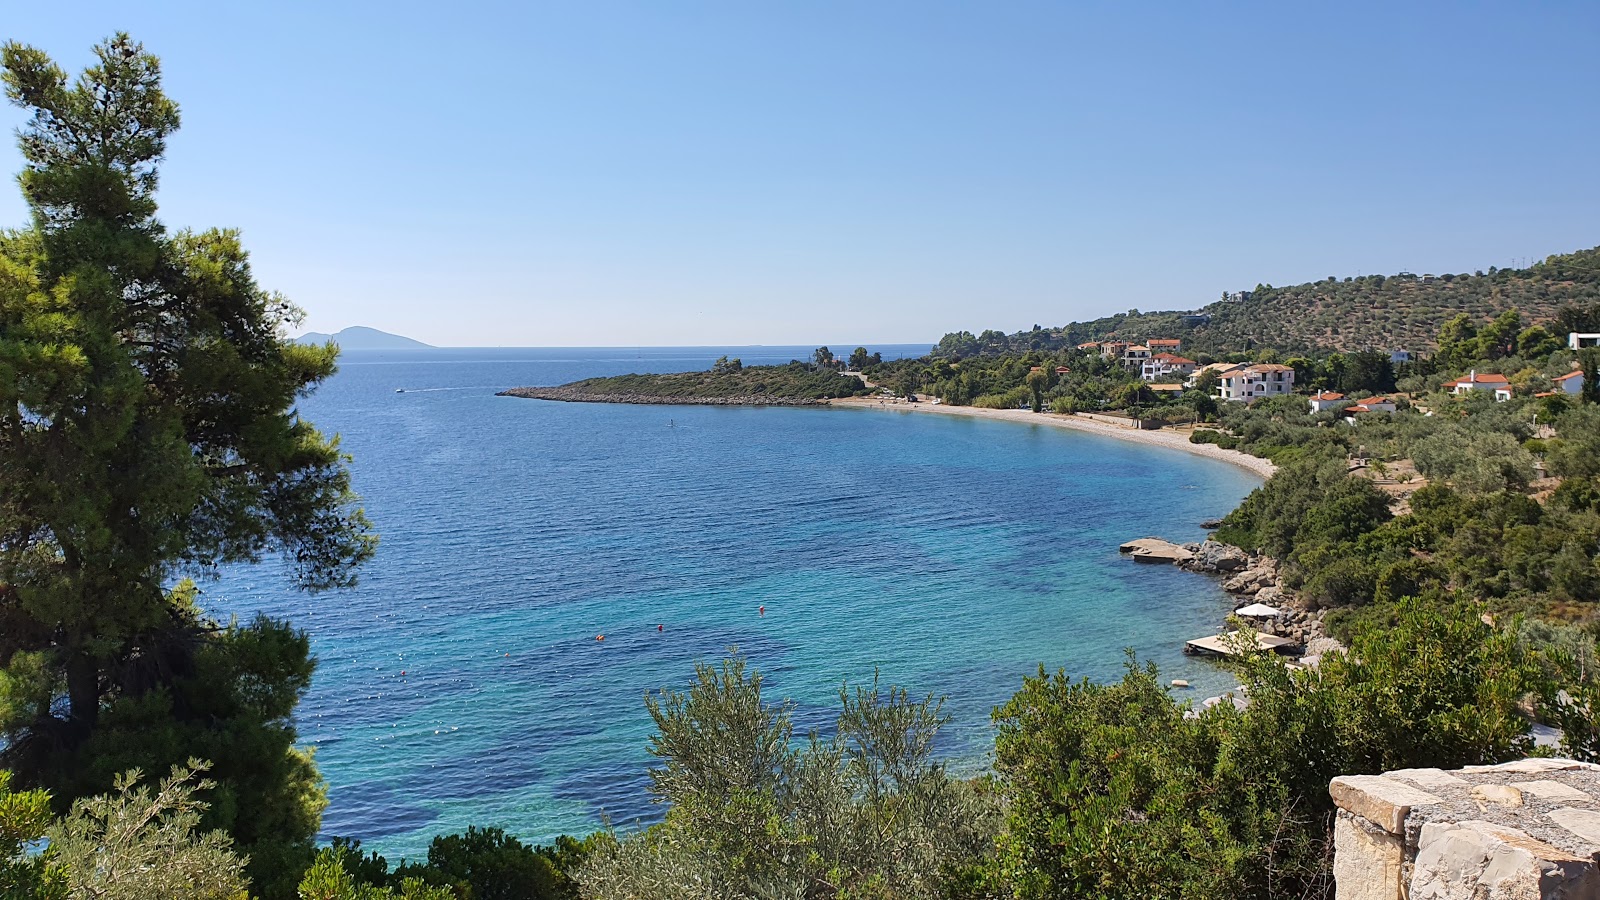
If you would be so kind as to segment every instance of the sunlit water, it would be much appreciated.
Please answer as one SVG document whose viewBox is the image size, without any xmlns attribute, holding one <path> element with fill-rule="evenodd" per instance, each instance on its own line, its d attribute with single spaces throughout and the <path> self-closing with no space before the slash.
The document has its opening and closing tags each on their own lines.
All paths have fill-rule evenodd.
<svg viewBox="0 0 1600 900">
<path fill-rule="evenodd" d="M 338 431 L 382 543 L 356 589 L 317 597 L 294 592 L 277 566 L 263 565 L 206 586 L 206 604 L 222 616 L 267 611 L 309 629 L 320 665 L 298 721 L 331 787 L 324 833 L 353 836 L 392 857 L 420 855 L 432 834 L 494 824 L 533 841 L 659 816 L 647 793 L 648 690 L 686 685 L 695 664 L 737 645 L 797 707 L 798 731 L 830 726 L 841 683 L 872 678 L 948 696 L 943 752 L 965 771 L 985 767 L 994 742 L 988 714 L 1041 665 L 1104 681 L 1119 676 L 1127 647 L 1204 690 L 1226 686 L 1226 674 L 1180 655 L 1182 640 L 1214 632 L 1229 602 L 1212 581 L 1166 567 L 1135 564 L 1117 553 L 1119 542 L 1151 534 L 1195 540 L 1201 520 L 1227 512 L 1257 483 L 1249 473 L 1208 459 L 1050 427 L 873 410 L 585 405 L 494 397 L 497 389 L 626 372 L 702 369 L 723 352 L 756 364 L 809 355 L 809 348 L 455 350 L 346 353 L 341 372 L 302 407 L 326 431 Z M 887 357 L 925 352 L 920 346 L 881 348 Z"/>
</svg>

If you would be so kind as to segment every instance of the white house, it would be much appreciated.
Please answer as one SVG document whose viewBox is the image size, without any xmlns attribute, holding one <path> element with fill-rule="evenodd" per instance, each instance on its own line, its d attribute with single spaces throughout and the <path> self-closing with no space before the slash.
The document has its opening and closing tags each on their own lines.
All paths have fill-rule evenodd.
<svg viewBox="0 0 1600 900">
<path fill-rule="evenodd" d="M 1158 379 L 1179 376 L 1185 377 L 1194 373 L 1197 362 L 1168 353 L 1158 353 L 1141 364 L 1141 378 L 1146 381 L 1153 381 Z"/>
<path fill-rule="evenodd" d="M 1507 392 L 1506 399 L 1509 399 L 1509 383 L 1505 376 L 1500 374 L 1480 374 L 1475 371 L 1469 372 L 1469 376 L 1441 385 L 1455 395 L 1463 395 L 1472 390 L 1479 390 L 1496 392 L 1498 398 L 1498 392 L 1502 390 Z"/>
<path fill-rule="evenodd" d="M 1316 393 L 1310 399 L 1310 406 L 1313 413 L 1325 411 L 1333 408 L 1348 399 L 1344 394 L 1336 392 L 1323 390 Z"/>
<path fill-rule="evenodd" d="M 1255 364 L 1228 371 L 1219 371 L 1218 391 L 1217 397 L 1224 400 L 1248 402 L 1265 397 L 1280 396 L 1292 393 L 1294 380 L 1293 367 L 1275 364 Z"/>
<path fill-rule="evenodd" d="M 1593 347 L 1600 346 L 1600 333 L 1583 333 L 1573 332 L 1568 334 L 1569 348 L 1573 350 L 1581 349 L 1587 347 Z"/>
<path fill-rule="evenodd" d="M 1395 401 L 1391 397 L 1375 396 L 1360 400 L 1351 408 L 1356 411 L 1381 412 L 1394 412 L 1397 408 Z"/>
<path fill-rule="evenodd" d="M 1124 365 L 1132 367 L 1140 367 L 1151 358 L 1152 353 L 1149 347 L 1142 345 L 1132 345 L 1125 348 L 1122 359 Z"/>
<path fill-rule="evenodd" d="M 1551 380 L 1557 392 L 1561 392 L 1570 395 L 1578 395 L 1583 391 L 1584 377 L 1581 370 L 1575 370 L 1567 374 Z"/>
</svg>

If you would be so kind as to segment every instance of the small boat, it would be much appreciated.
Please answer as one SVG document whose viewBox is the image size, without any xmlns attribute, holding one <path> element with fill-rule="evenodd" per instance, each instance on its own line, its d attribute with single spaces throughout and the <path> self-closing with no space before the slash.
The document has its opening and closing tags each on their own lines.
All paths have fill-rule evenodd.
<svg viewBox="0 0 1600 900">
<path fill-rule="evenodd" d="M 403 389 L 397 389 L 396 388 L 395 393 L 403 393 L 406 391 Z"/>
</svg>

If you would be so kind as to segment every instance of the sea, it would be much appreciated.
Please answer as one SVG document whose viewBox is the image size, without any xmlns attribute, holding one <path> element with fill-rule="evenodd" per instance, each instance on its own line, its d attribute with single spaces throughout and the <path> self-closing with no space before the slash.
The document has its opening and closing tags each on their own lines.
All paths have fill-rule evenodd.
<svg viewBox="0 0 1600 900">
<path fill-rule="evenodd" d="M 1195 686 L 1181 695 L 1197 699 L 1233 685 L 1217 665 L 1181 655 L 1183 640 L 1213 634 L 1232 605 L 1213 580 L 1164 566 L 1137 564 L 1118 553 L 1119 542 L 1146 536 L 1199 540 L 1202 520 L 1225 514 L 1260 482 L 1250 472 L 1207 458 L 1054 427 L 873 409 L 578 405 L 495 396 L 499 390 L 610 374 L 702 370 L 723 354 L 754 365 L 810 358 L 812 347 L 347 350 L 338 373 L 299 405 L 301 414 L 338 437 L 381 543 L 354 589 L 312 595 L 294 589 L 285 567 L 271 562 L 231 570 L 202 586 L 204 607 L 218 617 L 283 616 L 309 632 L 319 666 L 296 722 L 330 788 L 323 836 L 351 836 L 394 860 L 423 857 L 432 835 L 494 825 L 533 843 L 610 826 L 624 831 L 659 819 L 665 810 L 650 797 L 650 693 L 689 686 L 697 666 L 737 652 L 765 676 L 765 696 L 792 702 L 797 735 L 832 730 L 842 688 L 873 682 L 943 699 L 950 717 L 937 748 L 956 773 L 981 773 L 993 759 L 992 710 L 1042 669 L 1102 681 L 1120 678 L 1130 653 Z M 924 354 L 928 345 L 869 346 L 889 358 Z"/>
</svg>

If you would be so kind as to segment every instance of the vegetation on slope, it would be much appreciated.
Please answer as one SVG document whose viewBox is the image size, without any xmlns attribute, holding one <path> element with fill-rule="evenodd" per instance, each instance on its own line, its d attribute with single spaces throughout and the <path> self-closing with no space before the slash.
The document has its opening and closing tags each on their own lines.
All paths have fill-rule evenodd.
<svg viewBox="0 0 1600 900">
<path fill-rule="evenodd" d="M 1587 307 L 1600 302 L 1600 247 L 1552 257 L 1525 269 L 1496 269 L 1468 274 L 1442 274 L 1428 280 L 1409 274 L 1336 278 L 1285 287 L 1258 285 L 1246 300 L 1220 300 L 1197 310 L 1142 313 L 1136 310 L 1094 320 L 1007 334 L 996 331 L 948 333 L 935 348 L 936 356 L 955 357 L 1062 350 L 1083 342 L 1109 339 L 1136 342 L 1156 338 L 1181 338 L 1188 353 L 1222 354 L 1272 348 L 1284 353 L 1404 349 L 1429 352 L 1444 323 L 1461 314 L 1484 321 L 1516 308 L 1528 323 L 1555 322 L 1562 307 Z"/>
<path fill-rule="evenodd" d="M 632 374 L 581 380 L 560 387 L 575 399 L 631 398 L 678 399 L 686 401 L 707 399 L 807 401 L 854 396 L 870 392 L 861 379 L 841 374 L 836 368 L 798 361 L 776 366 L 742 366 L 738 360 L 719 360 L 717 365 L 708 371 L 664 374 Z"/>
</svg>

